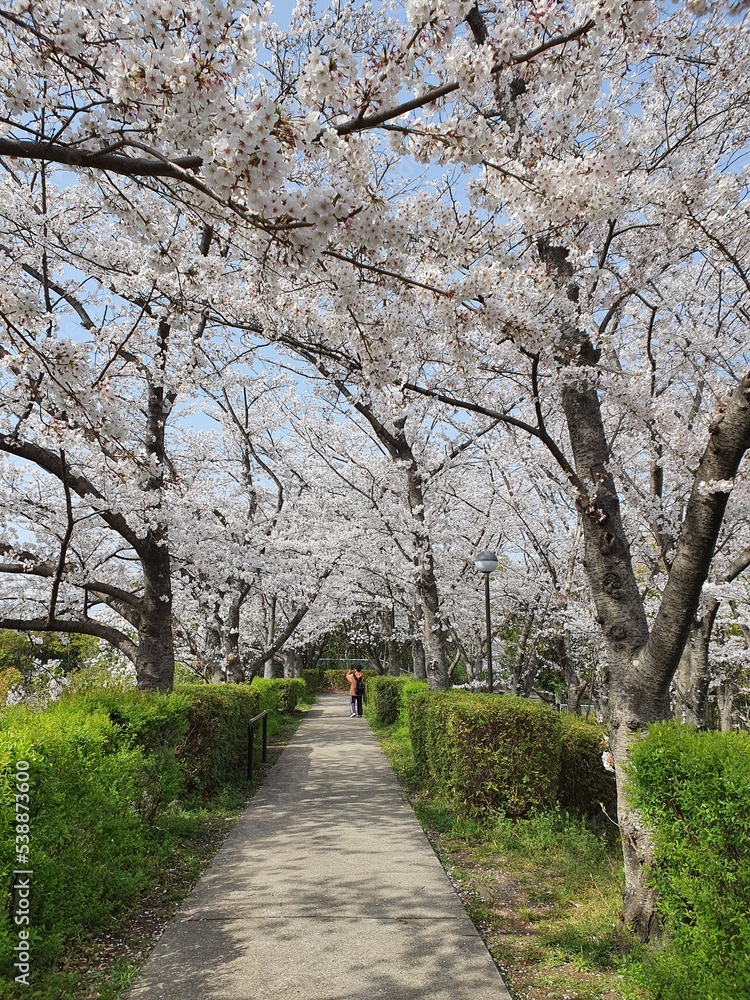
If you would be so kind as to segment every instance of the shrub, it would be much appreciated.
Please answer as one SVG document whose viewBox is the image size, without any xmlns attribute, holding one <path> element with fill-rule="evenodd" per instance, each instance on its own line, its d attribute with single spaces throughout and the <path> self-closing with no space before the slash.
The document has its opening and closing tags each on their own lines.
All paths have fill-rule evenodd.
<svg viewBox="0 0 750 1000">
<path fill-rule="evenodd" d="M 226 785 L 242 785 L 245 781 L 247 761 L 247 721 L 261 710 L 259 693 L 248 684 L 218 684 L 212 685 L 193 684 L 179 686 L 171 697 L 186 697 L 189 702 L 187 709 L 187 730 L 184 742 L 178 753 L 178 760 L 184 769 L 186 789 L 208 799 Z"/>
<path fill-rule="evenodd" d="M 521 698 L 468 695 L 461 691 L 413 696 L 409 709 L 410 728 L 415 754 L 421 756 L 423 769 L 439 794 L 443 794 L 458 806 L 472 812 L 500 809 L 510 816 L 521 816 L 555 804 L 560 766 L 561 732 L 559 716 L 548 708 Z"/>
<path fill-rule="evenodd" d="M 103 924 L 114 906 L 134 896 L 146 879 L 148 867 L 149 827 L 138 814 L 145 754 L 142 749 L 120 742 L 118 731 L 103 710 L 90 711 L 71 703 L 53 712 L 33 713 L 27 709 L 16 709 L 4 716 L 0 736 L 0 811 L 4 830 L 15 829 L 15 761 L 24 760 L 30 764 L 28 825 L 30 840 L 29 868 L 33 869 L 30 920 L 32 950 L 39 965 L 54 959 L 65 939 L 84 927 L 95 929 Z M 0 967 L 12 977 L 12 945 L 18 941 L 5 898 L 0 919 Z M 17 864 L 14 837 L 5 835 L 0 842 L 0 880 L 6 894 L 15 869 L 26 866 Z"/>
<path fill-rule="evenodd" d="M 33 870 L 31 905 L 32 950 L 39 968 L 55 959 L 66 939 L 82 931 L 98 931 L 118 905 L 133 900 L 149 879 L 172 841 L 155 822 L 167 803 L 179 795 L 195 791 L 205 798 L 229 784 L 243 785 L 245 778 L 248 718 L 257 713 L 260 697 L 247 685 L 215 685 L 189 684 L 166 696 L 111 688 L 64 695 L 43 713 L 20 706 L 0 713 L 0 821 L 8 831 L 15 829 L 15 761 L 29 761 L 30 782 L 28 818 L 31 840 L 30 866 Z M 17 942 L 8 895 L 13 871 L 18 868 L 13 835 L 0 838 L 0 971 L 13 975 L 13 945 Z"/>
<path fill-rule="evenodd" d="M 277 681 L 279 688 L 279 693 L 277 701 L 277 712 L 289 714 L 294 711 L 298 702 L 306 693 L 306 686 L 304 681 L 300 678 L 290 678 Z"/>
<path fill-rule="evenodd" d="M 409 700 L 407 706 L 407 718 L 409 733 L 414 759 L 415 774 L 422 780 L 427 780 L 429 776 L 429 770 L 426 751 L 427 742 L 426 735 L 429 703 L 431 696 L 426 689 L 414 694 Z"/>
<path fill-rule="evenodd" d="M 260 693 L 259 711 L 266 710 L 270 712 L 290 713 L 294 711 L 299 700 L 307 694 L 307 686 L 304 680 L 300 678 L 278 678 L 268 679 L 255 677 L 252 682 L 252 688 Z"/>
<path fill-rule="evenodd" d="M 391 725 L 398 719 L 400 707 L 400 696 L 403 683 L 401 679 L 393 676 L 382 676 L 374 675 L 368 677 L 366 681 L 366 694 L 368 706 L 368 712 L 376 723 L 384 725 Z"/>
<path fill-rule="evenodd" d="M 349 687 L 349 683 L 346 679 L 346 670 L 334 669 L 328 669 L 320 672 L 319 689 L 320 690 L 348 691 Z"/>
<path fill-rule="evenodd" d="M 157 694 L 119 688 L 86 689 L 80 696 L 67 693 L 58 702 L 61 710 L 68 704 L 93 712 L 104 711 L 116 729 L 118 742 L 138 747 L 144 751 L 143 764 L 138 780 L 140 796 L 137 808 L 140 815 L 151 820 L 170 802 L 177 798 L 183 790 L 185 775 L 178 759 L 188 731 L 187 698 L 183 696 Z"/>
<path fill-rule="evenodd" d="M 306 669 L 302 671 L 302 677 L 305 683 L 307 694 L 312 695 L 317 694 L 321 686 L 321 673 L 316 669 Z"/>
<path fill-rule="evenodd" d="M 750 914 L 748 907 L 750 888 L 750 737 L 745 733 L 699 732 L 673 721 L 652 726 L 647 737 L 633 747 L 628 772 L 632 801 L 641 811 L 654 836 L 655 849 L 649 877 L 657 893 L 658 904 L 669 931 L 665 952 L 655 958 L 655 968 L 660 975 L 659 996 L 667 1000 L 681 1000 L 685 996 L 698 996 L 713 1000 L 750 995 Z"/>
<path fill-rule="evenodd" d="M 160 791 L 170 801 L 178 796 L 197 794 L 205 798 L 215 795 L 223 786 L 243 783 L 246 770 L 247 746 L 247 721 L 261 709 L 259 692 L 245 684 L 193 684 L 178 685 L 169 695 L 112 689 L 101 689 L 80 695 L 86 705 L 105 709 L 124 737 L 147 752 L 148 767 L 162 780 L 172 778 L 169 787 Z M 155 794 L 152 786 L 147 794 Z"/>
<path fill-rule="evenodd" d="M 604 768 L 601 760 L 605 731 L 603 727 L 576 716 L 564 716 L 559 717 L 562 725 L 560 772 L 557 795 L 559 805 L 563 810 L 593 817 L 600 817 L 604 811 L 615 822 L 617 817 L 617 795 L 615 775 Z"/>
</svg>

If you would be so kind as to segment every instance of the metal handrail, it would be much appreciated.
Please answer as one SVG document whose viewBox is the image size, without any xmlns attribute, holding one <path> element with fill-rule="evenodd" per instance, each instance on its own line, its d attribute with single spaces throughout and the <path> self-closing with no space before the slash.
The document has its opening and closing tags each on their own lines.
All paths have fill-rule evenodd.
<svg viewBox="0 0 750 1000">
<path fill-rule="evenodd" d="M 264 711 L 248 721 L 248 741 L 247 764 L 247 777 L 249 781 L 252 777 L 253 765 L 253 746 L 254 726 L 257 721 L 262 719 L 262 762 L 265 763 L 267 759 L 267 723 L 268 711 Z"/>
</svg>

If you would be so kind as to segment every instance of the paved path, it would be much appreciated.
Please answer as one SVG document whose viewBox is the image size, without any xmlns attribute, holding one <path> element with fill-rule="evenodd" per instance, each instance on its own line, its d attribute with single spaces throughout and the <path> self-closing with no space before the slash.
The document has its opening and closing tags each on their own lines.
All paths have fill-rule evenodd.
<svg viewBox="0 0 750 1000">
<path fill-rule="evenodd" d="M 321 695 L 208 869 L 157 944 L 127 1000 L 413 1000 L 511 1000 L 502 979 L 433 852 L 365 719 L 350 719 L 346 695 Z"/>
</svg>

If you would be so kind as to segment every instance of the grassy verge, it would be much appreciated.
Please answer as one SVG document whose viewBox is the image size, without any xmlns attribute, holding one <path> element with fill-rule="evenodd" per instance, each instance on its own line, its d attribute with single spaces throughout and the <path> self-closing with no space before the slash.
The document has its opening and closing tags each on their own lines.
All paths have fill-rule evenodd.
<svg viewBox="0 0 750 1000">
<path fill-rule="evenodd" d="M 653 994 L 639 987 L 639 950 L 630 942 L 624 942 L 617 929 L 622 890 L 621 856 L 614 827 L 597 826 L 566 815 L 547 813 L 520 822 L 496 815 L 482 822 L 459 816 L 419 786 L 408 731 L 403 718 L 393 726 L 374 729 L 391 764 L 450 879 L 503 975 L 513 1000 L 654 1000 Z"/>
<path fill-rule="evenodd" d="M 159 826 L 163 854 L 154 862 L 158 876 L 132 905 L 112 915 L 109 925 L 97 935 L 83 936 L 71 942 L 57 968 L 44 973 L 33 986 L 0 985 L 0 1000 L 118 1000 L 132 983 L 154 944 L 182 901 L 192 889 L 224 841 L 247 802 L 260 786 L 314 701 L 310 699 L 299 704 L 293 715 L 274 715 L 269 718 L 267 763 L 262 764 L 257 750 L 253 780 L 240 789 L 230 789 L 210 803 L 183 803 L 160 818 Z"/>
</svg>

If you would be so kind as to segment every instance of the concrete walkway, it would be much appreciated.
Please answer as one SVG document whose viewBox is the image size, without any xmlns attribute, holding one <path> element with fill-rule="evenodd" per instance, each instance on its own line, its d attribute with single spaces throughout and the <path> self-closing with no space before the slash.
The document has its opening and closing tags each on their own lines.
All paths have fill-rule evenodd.
<svg viewBox="0 0 750 1000">
<path fill-rule="evenodd" d="M 350 719 L 347 695 L 321 695 L 208 869 L 164 933 L 127 998 L 131 1000 L 418 1000 L 511 1000 L 502 979 L 433 852 L 365 719 Z"/>
</svg>

